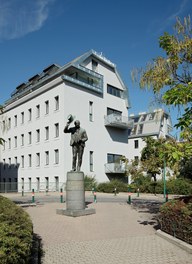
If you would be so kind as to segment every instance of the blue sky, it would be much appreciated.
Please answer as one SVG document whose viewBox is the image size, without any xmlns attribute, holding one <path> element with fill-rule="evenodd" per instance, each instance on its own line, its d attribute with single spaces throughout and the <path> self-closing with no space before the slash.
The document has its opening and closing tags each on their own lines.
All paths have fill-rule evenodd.
<svg viewBox="0 0 192 264">
<path fill-rule="evenodd" d="M 159 47 L 158 38 L 166 31 L 171 33 L 177 16 L 182 18 L 192 13 L 192 0 L 161 0 L 157 1 L 151 0 L 99 0 L 95 1 L 89 0 L 0 0 L 0 61 L 1 65 L 0 84 L 0 104 L 7 100 L 14 89 L 20 84 L 27 81 L 31 77 L 36 74 L 41 72 L 44 68 L 53 63 L 63 65 L 68 62 L 91 49 L 101 52 L 106 57 L 116 64 L 122 78 L 128 87 L 132 107 L 128 113 L 135 113 L 151 110 L 152 93 L 140 90 L 137 84 L 132 83 L 130 72 L 133 68 L 145 66 L 147 62 L 159 55 L 163 55 L 162 51 Z M 173 122 L 174 124 L 176 120 L 176 111 L 171 110 Z"/>
</svg>

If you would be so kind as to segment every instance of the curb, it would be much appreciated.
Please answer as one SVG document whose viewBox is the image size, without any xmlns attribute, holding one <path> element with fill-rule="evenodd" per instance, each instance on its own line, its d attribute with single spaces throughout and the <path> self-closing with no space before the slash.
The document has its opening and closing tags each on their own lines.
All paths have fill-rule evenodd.
<svg viewBox="0 0 192 264">
<path fill-rule="evenodd" d="M 189 253 L 192 254 L 192 245 L 189 244 L 183 241 L 168 234 L 164 232 L 159 229 L 159 230 L 156 231 L 156 235 L 158 235 L 158 236 L 163 238 L 179 247 L 183 249 Z"/>
</svg>

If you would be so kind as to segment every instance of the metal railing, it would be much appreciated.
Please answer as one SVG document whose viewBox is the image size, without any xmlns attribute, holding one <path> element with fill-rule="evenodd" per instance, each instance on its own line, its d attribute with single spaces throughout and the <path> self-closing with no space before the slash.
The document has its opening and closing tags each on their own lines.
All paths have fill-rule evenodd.
<svg viewBox="0 0 192 264">
<path fill-rule="evenodd" d="M 30 192 L 34 189 L 35 192 L 56 192 L 60 191 L 61 187 L 64 191 L 65 189 L 65 183 L 63 182 L 58 183 L 54 182 L 48 182 L 50 183 L 43 182 L 37 183 L 39 182 L 29 182 L 25 183 L 19 182 L 18 183 L 14 182 L 0 182 L 0 193 L 17 192 Z"/>
</svg>

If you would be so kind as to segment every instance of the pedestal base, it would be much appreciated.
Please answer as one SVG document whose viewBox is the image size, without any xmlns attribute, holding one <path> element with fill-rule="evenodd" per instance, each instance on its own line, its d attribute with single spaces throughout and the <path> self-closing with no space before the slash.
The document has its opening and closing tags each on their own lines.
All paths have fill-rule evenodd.
<svg viewBox="0 0 192 264">
<path fill-rule="evenodd" d="M 96 212 L 94 208 L 86 208 L 85 201 L 84 179 L 84 173 L 82 172 L 78 172 L 74 171 L 76 172 L 69 172 L 67 173 L 66 192 L 66 209 L 57 209 L 56 212 L 57 214 L 75 217 L 93 214 L 97 213 Z"/>
<path fill-rule="evenodd" d="M 95 214 L 96 212 L 97 211 L 93 208 L 85 208 L 87 209 L 77 210 L 71 210 L 57 209 L 56 212 L 57 214 L 69 216 L 74 217 L 84 216 L 86 215 Z"/>
</svg>

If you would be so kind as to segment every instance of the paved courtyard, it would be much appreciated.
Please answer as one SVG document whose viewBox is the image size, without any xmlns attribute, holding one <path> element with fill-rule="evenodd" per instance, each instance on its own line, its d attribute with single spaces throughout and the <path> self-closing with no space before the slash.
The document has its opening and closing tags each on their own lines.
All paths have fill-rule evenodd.
<svg viewBox="0 0 192 264">
<path fill-rule="evenodd" d="M 96 214 L 85 216 L 75 218 L 56 214 L 56 209 L 65 208 L 65 204 L 57 203 L 47 203 L 33 207 L 29 207 L 25 209 L 31 216 L 34 226 L 34 232 L 40 236 L 42 240 L 44 255 L 42 262 L 44 264 L 89 264 L 93 263 L 98 264 L 153 264 L 192 264 L 192 255 L 183 250 L 162 238 L 156 235 L 156 231 L 153 227 L 154 223 L 153 215 L 141 210 L 136 210 L 125 202 L 105 203 L 107 202 L 89 204 L 88 207 L 96 209 Z"/>
</svg>

